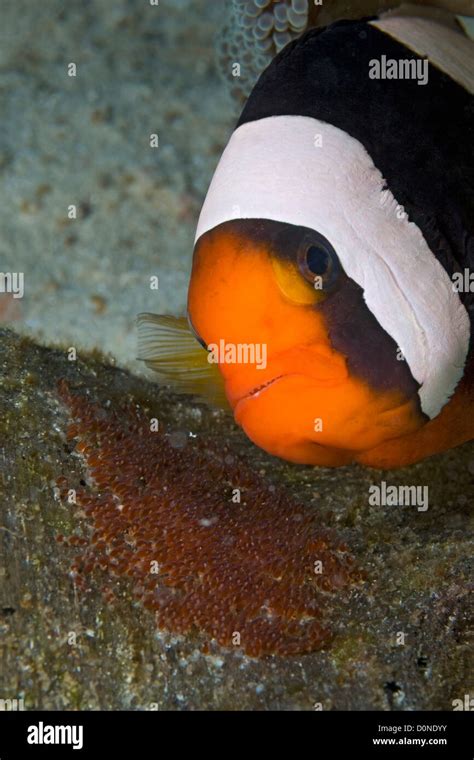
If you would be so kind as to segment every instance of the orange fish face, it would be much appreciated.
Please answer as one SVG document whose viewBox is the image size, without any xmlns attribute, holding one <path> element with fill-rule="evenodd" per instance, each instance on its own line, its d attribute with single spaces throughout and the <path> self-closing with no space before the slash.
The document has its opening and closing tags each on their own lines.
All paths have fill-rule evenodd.
<svg viewBox="0 0 474 760">
<path fill-rule="evenodd" d="M 397 362 L 395 344 L 375 320 L 364 303 L 362 291 L 346 276 L 329 250 L 326 260 L 316 233 L 306 229 L 264 220 L 242 220 L 225 223 L 203 235 L 196 245 L 188 299 L 188 313 L 193 326 L 217 363 L 225 383 L 225 391 L 237 422 L 253 442 L 270 453 L 293 462 L 324 465 L 340 465 L 354 460 L 358 453 L 374 448 L 386 441 L 416 431 L 426 421 L 418 405 L 417 386 L 404 362 Z"/>
</svg>

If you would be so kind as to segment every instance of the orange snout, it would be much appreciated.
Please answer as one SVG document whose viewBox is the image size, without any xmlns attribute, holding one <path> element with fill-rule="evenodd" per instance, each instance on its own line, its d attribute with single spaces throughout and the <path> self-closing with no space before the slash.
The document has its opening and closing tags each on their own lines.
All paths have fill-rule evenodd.
<svg viewBox="0 0 474 760">
<path fill-rule="evenodd" d="M 188 310 L 193 326 L 212 351 L 215 346 L 228 400 L 233 408 L 235 419 L 253 442 L 271 454 L 299 463 L 335 466 L 353 461 L 359 453 L 419 428 L 420 422 L 412 401 L 393 391 L 375 392 L 363 380 L 350 375 L 346 358 L 332 348 L 323 316 L 318 307 L 318 295 L 307 282 L 293 284 L 295 272 L 291 271 L 291 282 L 286 289 L 280 271 L 276 278 L 273 254 L 268 247 L 227 230 L 217 229 L 204 234 L 196 246 L 188 299 Z M 297 302 L 290 296 L 298 289 Z"/>
</svg>

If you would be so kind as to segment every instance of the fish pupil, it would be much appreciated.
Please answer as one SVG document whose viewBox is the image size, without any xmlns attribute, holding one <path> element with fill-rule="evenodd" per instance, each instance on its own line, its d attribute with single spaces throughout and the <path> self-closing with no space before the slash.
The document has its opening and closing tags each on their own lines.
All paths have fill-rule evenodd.
<svg viewBox="0 0 474 760">
<path fill-rule="evenodd" d="M 312 245 L 307 249 L 306 256 L 306 263 L 309 271 L 315 275 L 324 275 L 328 270 L 330 262 L 330 257 L 327 251 L 325 251 L 321 246 Z"/>
</svg>

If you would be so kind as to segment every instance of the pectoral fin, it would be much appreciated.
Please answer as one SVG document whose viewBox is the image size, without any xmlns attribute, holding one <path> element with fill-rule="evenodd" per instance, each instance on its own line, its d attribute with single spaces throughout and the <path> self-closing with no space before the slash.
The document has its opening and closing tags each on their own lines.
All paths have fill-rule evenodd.
<svg viewBox="0 0 474 760">
<path fill-rule="evenodd" d="M 216 364 L 209 363 L 207 351 L 197 341 L 185 317 L 177 317 L 147 313 L 142 313 L 137 316 L 138 334 L 138 359 L 144 361 L 147 366 L 158 374 L 162 383 L 171 387 L 175 392 L 196 396 L 213 406 L 220 408 L 230 408 L 225 394 L 223 378 Z"/>
</svg>

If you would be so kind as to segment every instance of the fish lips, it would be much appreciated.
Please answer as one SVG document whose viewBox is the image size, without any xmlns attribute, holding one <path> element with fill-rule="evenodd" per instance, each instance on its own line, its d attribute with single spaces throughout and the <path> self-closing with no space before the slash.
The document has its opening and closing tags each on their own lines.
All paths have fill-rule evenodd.
<svg viewBox="0 0 474 760">
<path fill-rule="evenodd" d="M 332 362 L 322 361 L 309 367 L 302 366 L 295 352 L 291 351 L 288 354 L 288 360 L 276 359 L 264 369 L 255 369 L 251 370 L 242 367 L 238 370 L 229 371 L 221 366 L 221 371 L 224 377 L 226 395 L 231 405 L 234 410 L 240 402 L 257 398 L 268 391 L 281 381 L 296 377 L 307 380 L 314 386 L 322 388 L 340 386 L 347 380 L 347 373 L 344 367 Z M 297 353 L 301 355 L 301 350 L 297 348 Z"/>
</svg>

